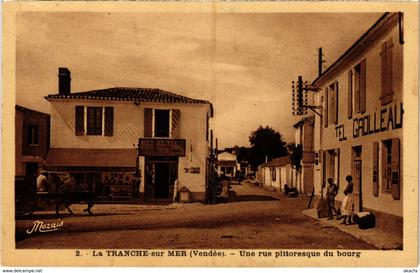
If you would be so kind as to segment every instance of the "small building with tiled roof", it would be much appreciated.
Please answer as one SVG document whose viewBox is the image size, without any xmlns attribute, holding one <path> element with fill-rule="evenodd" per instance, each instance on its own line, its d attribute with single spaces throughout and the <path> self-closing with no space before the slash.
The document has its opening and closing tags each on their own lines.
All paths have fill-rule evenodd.
<svg viewBox="0 0 420 273">
<path fill-rule="evenodd" d="M 141 198 L 148 200 L 172 200 L 174 194 L 175 180 L 178 180 L 178 189 L 185 186 L 190 190 L 191 201 L 205 201 L 207 161 L 209 154 L 210 137 L 209 122 L 213 115 L 212 105 L 209 101 L 191 98 L 158 89 L 119 87 L 81 92 L 70 92 L 70 71 L 66 68 L 59 68 L 59 92 L 45 97 L 51 106 L 51 143 L 46 165 L 48 169 L 71 172 L 78 181 L 89 184 L 99 198 L 110 199 L 114 201 Z"/>
<path fill-rule="evenodd" d="M 297 187 L 291 162 L 290 155 L 286 156 L 275 158 L 270 161 L 265 163 L 258 166 L 257 175 L 257 179 L 260 185 L 278 191 L 283 191 L 284 187 L 286 184 L 290 187 Z"/>
</svg>

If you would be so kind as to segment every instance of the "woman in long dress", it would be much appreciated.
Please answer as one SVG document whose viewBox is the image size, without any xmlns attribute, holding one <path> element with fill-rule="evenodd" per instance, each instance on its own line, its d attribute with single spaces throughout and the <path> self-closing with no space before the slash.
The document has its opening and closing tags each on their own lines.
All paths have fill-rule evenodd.
<svg viewBox="0 0 420 273">
<path fill-rule="evenodd" d="M 354 207 L 353 202 L 353 183 L 352 181 L 353 179 L 351 175 L 348 175 L 346 178 L 347 183 L 348 183 L 344 191 L 345 196 L 342 202 L 341 209 L 342 215 L 344 216 L 342 224 L 348 225 L 352 224 L 352 220 L 353 208 Z"/>
</svg>

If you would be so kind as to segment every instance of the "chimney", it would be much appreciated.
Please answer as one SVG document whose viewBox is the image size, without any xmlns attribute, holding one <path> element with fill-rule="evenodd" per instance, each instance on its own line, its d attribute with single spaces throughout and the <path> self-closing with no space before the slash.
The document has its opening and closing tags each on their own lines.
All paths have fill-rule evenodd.
<svg viewBox="0 0 420 273">
<path fill-rule="evenodd" d="M 59 94 L 62 95 L 69 95 L 71 90 L 71 78 L 70 74 L 71 74 L 69 69 L 64 67 L 59 67 L 59 71 L 58 75 L 59 79 Z"/>
</svg>

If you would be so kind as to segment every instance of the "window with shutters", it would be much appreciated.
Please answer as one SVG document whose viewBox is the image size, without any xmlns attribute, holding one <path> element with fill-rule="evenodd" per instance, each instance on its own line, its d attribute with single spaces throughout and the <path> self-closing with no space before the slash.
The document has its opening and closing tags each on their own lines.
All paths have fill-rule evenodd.
<svg viewBox="0 0 420 273">
<path fill-rule="evenodd" d="M 381 54 L 381 97 L 380 97 L 382 106 L 392 102 L 393 98 L 393 43 L 391 39 L 382 44 L 381 51 L 380 56 Z"/>
<path fill-rule="evenodd" d="M 329 178 L 333 178 L 335 184 L 336 183 L 338 187 L 339 183 L 339 149 L 332 149 L 326 151 L 326 156 L 325 161 L 326 159 L 325 165 L 326 171 L 325 169 L 326 180 Z"/>
<path fill-rule="evenodd" d="M 88 135 L 101 136 L 113 136 L 113 127 L 114 114 L 113 107 L 95 107 L 75 106 L 75 135 L 78 136 Z"/>
<path fill-rule="evenodd" d="M 275 167 L 272 167 L 271 170 L 271 177 L 272 181 L 276 181 L 276 171 Z"/>
<path fill-rule="evenodd" d="M 334 83 L 329 86 L 329 111 L 328 110 L 329 117 L 328 119 L 331 124 L 337 124 L 338 120 L 338 83 L 336 80 Z"/>
<path fill-rule="evenodd" d="M 38 146 L 39 144 L 39 126 L 37 125 L 33 125 L 33 124 L 27 126 L 27 145 L 32 146 Z"/>
<path fill-rule="evenodd" d="M 181 113 L 179 109 L 160 109 L 144 108 L 144 137 L 149 138 L 154 138 L 152 137 L 161 138 L 180 138 L 180 125 Z"/>
<path fill-rule="evenodd" d="M 352 93 L 354 94 L 353 103 L 354 113 L 364 113 L 366 110 L 366 60 L 364 59 L 358 64 L 354 67 L 352 75 L 353 79 L 352 89 L 354 89 Z"/>
<path fill-rule="evenodd" d="M 388 193 L 392 193 L 393 199 L 400 199 L 400 148 L 399 139 L 390 139 L 382 142 L 382 192 Z"/>
</svg>

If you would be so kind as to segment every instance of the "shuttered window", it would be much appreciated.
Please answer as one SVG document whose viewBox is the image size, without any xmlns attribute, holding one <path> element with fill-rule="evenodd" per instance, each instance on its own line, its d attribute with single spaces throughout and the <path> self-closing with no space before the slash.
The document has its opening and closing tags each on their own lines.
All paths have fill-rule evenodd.
<svg viewBox="0 0 420 273">
<path fill-rule="evenodd" d="M 75 109 L 75 134 L 76 136 L 80 136 L 84 135 L 85 130 L 84 129 L 84 106 L 76 106 Z"/>
<path fill-rule="evenodd" d="M 328 111 L 329 105 L 328 100 L 329 102 L 328 97 L 328 87 L 325 88 L 324 106 L 324 126 L 327 127 L 328 127 Z"/>
<path fill-rule="evenodd" d="M 378 196 L 379 192 L 379 143 L 375 141 L 374 143 L 373 141 L 373 168 L 372 181 L 373 183 L 372 188 L 372 192 L 374 196 Z"/>
<path fill-rule="evenodd" d="M 360 94 L 359 109 L 361 113 L 367 112 L 366 111 L 366 59 L 365 59 L 361 61 L 360 66 L 360 76 L 359 80 L 360 84 L 359 83 L 360 89 Z"/>
<path fill-rule="evenodd" d="M 391 38 L 390 40 L 382 44 L 381 51 L 380 56 L 381 54 L 381 97 L 380 97 L 382 106 L 392 102 L 393 98 L 393 43 Z"/>
<path fill-rule="evenodd" d="M 86 132 L 86 135 L 100 135 L 111 136 L 113 135 L 114 113 L 113 107 L 95 107 L 75 106 L 75 136 L 83 136 Z M 86 118 L 85 116 L 85 108 L 86 109 Z M 87 122 L 85 124 L 85 117 Z"/>
<path fill-rule="evenodd" d="M 399 139 L 390 139 L 392 140 L 387 140 L 382 143 L 382 191 L 385 192 L 391 193 L 393 198 L 397 200 L 400 199 L 400 144 Z"/>
<path fill-rule="evenodd" d="M 355 66 L 354 71 L 354 112 L 357 113 L 364 113 L 366 110 L 366 61 L 364 58 L 359 64 Z"/>
<path fill-rule="evenodd" d="M 107 136 L 112 136 L 113 134 L 113 126 L 114 114 L 113 107 L 105 107 L 105 128 L 104 135 Z"/>
<path fill-rule="evenodd" d="M 354 71 L 350 70 L 348 72 L 348 93 L 347 97 L 348 107 L 347 117 L 350 119 L 352 118 L 353 106 L 353 72 Z"/>
<path fill-rule="evenodd" d="M 102 135 L 102 107 L 87 107 L 87 135 Z"/>
</svg>

